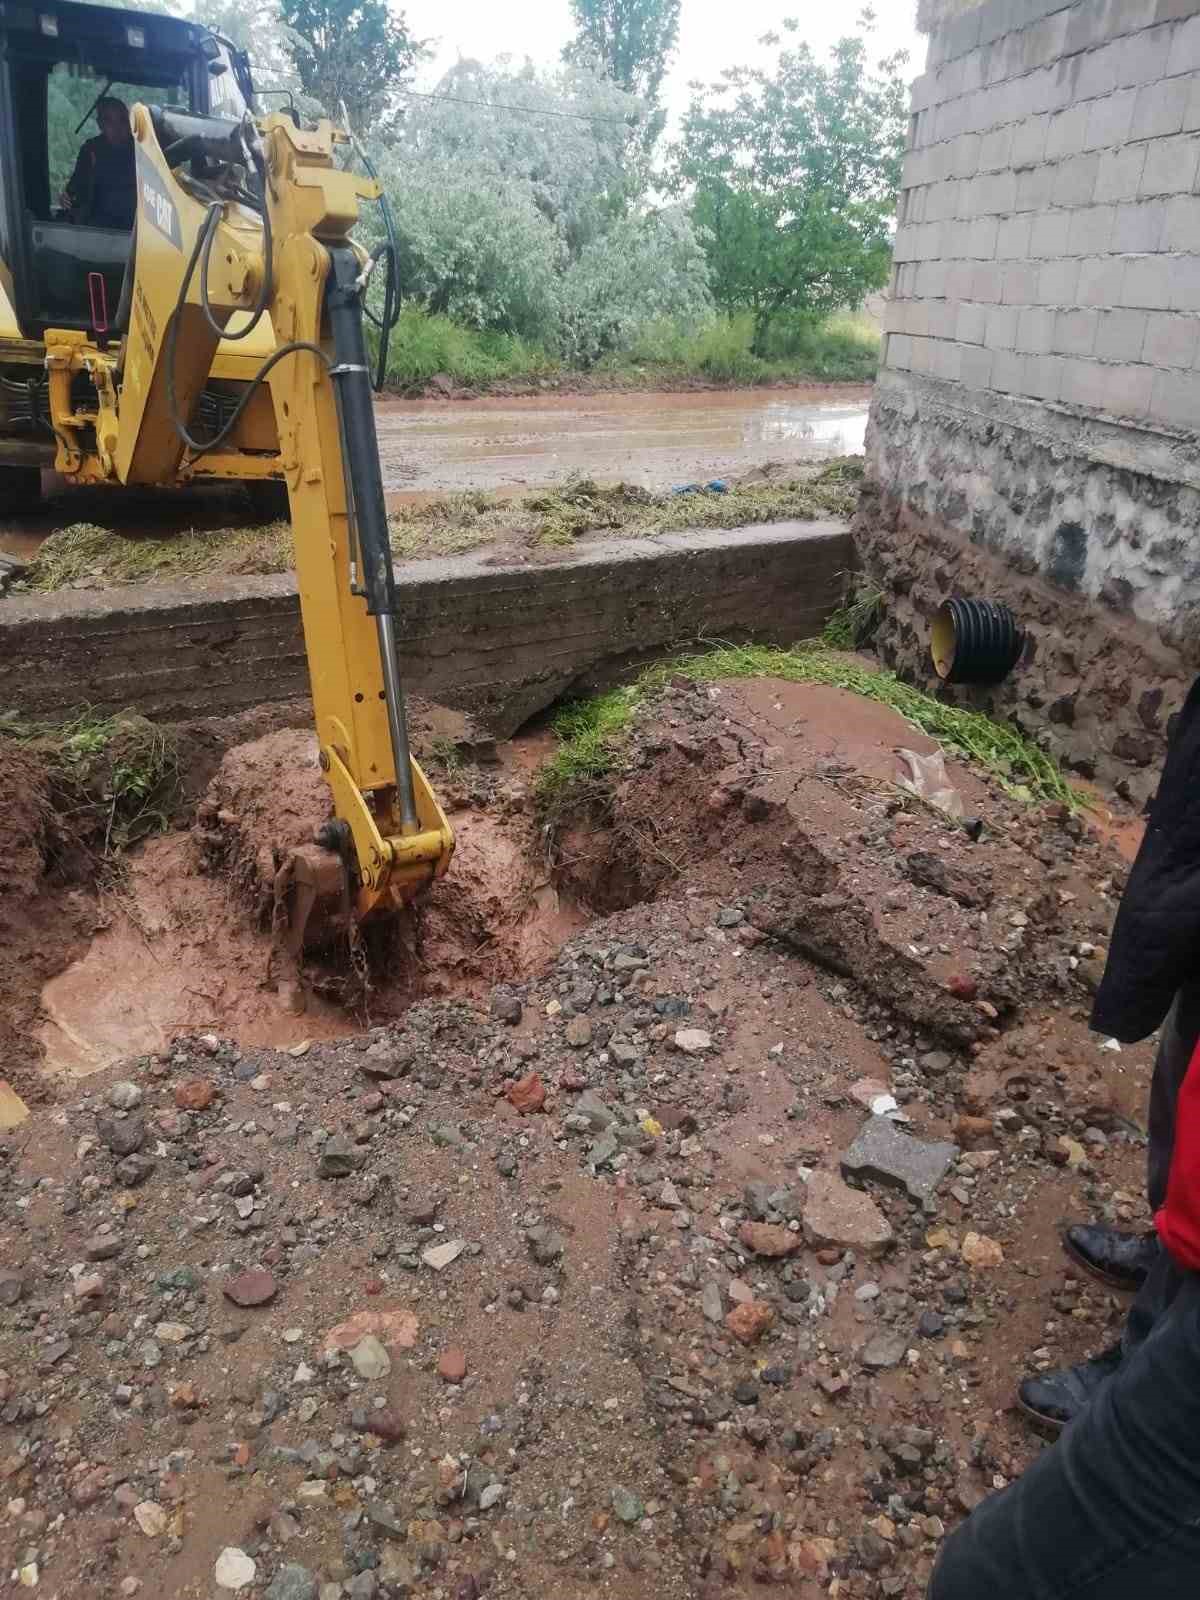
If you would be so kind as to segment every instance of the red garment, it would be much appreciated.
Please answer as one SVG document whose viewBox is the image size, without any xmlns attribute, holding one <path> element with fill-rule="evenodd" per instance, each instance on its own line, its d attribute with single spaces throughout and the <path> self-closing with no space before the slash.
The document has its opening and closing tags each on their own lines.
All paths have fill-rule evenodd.
<svg viewBox="0 0 1200 1600">
<path fill-rule="evenodd" d="M 1193 1271 L 1200 1271 L 1200 1045 L 1198 1041 L 1178 1096 L 1174 1139 L 1166 1200 L 1155 1216 L 1155 1224 L 1162 1242 L 1178 1265 Z"/>
</svg>

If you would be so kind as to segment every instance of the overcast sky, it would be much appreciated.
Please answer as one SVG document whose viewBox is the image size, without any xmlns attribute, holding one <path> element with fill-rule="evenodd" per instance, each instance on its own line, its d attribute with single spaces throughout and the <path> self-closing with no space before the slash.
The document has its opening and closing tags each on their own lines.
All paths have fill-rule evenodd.
<svg viewBox="0 0 1200 1600">
<path fill-rule="evenodd" d="M 691 80 L 714 81 L 725 67 L 750 63 L 763 57 L 756 40 L 790 15 L 802 19 L 801 33 L 819 55 L 852 26 L 858 8 L 806 0 L 743 0 L 682 0 L 679 48 L 663 97 L 674 116 L 688 101 L 687 85 Z M 421 70 L 420 87 L 429 88 L 461 55 L 487 60 L 506 54 L 540 64 L 554 63 L 571 31 L 569 0 L 406 0 L 398 0 L 415 34 L 433 41 L 435 58 Z M 877 22 L 874 38 L 879 56 L 901 48 L 909 52 L 908 74 L 915 77 L 924 67 L 924 42 L 915 30 L 916 0 L 874 0 Z"/>
</svg>

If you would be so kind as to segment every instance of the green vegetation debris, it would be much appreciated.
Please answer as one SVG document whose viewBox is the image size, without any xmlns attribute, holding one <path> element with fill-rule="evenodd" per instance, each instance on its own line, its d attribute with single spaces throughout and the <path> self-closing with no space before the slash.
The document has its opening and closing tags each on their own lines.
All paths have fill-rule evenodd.
<svg viewBox="0 0 1200 1600">
<path fill-rule="evenodd" d="M 605 532 L 634 537 L 700 528 L 718 529 L 783 520 L 849 518 L 857 500 L 858 481 L 841 457 L 807 476 L 735 485 L 723 494 L 656 495 L 628 484 L 604 488 L 589 480 L 572 481 L 556 489 L 508 499 L 477 492 L 437 498 L 423 505 L 405 506 L 389 519 L 393 549 L 402 560 L 457 554 L 492 543 L 536 547 L 566 545 L 586 535 Z M 51 534 L 30 563 L 25 582 L 36 591 L 49 592 L 69 586 L 119 584 L 287 571 L 293 564 L 291 529 L 284 523 L 219 530 L 193 530 L 164 539 L 117 534 L 91 523 L 73 525 Z"/>
<path fill-rule="evenodd" d="M 831 616 L 822 632 L 821 642 L 830 649 L 854 650 L 865 644 L 874 632 L 882 615 L 884 599 L 882 589 L 863 581 L 859 581 L 852 587 L 850 599 Z"/>
<path fill-rule="evenodd" d="M 46 539 L 30 563 L 25 580 L 30 588 L 44 593 L 82 584 L 104 585 L 182 579 L 208 575 L 269 573 L 287 570 L 292 562 L 291 530 L 285 523 L 217 530 L 189 530 L 163 539 L 116 533 L 93 523 L 78 523 L 60 529 Z"/>
<path fill-rule="evenodd" d="M 843 688 L 888 706 L 949 750 L 978 764 L 1016 798 L 1028 803 L 1057 801 L 1076 808 L 1081 801 L 1055 761 L 1010 724 L 998 722 L 980 712 L 947 705 L 896 677 L 839 654 L 817 641 L 787 649 L 758 646 L 723 646 L 704 652 L 692 653 L 652 666 L 627 687 L 562 708 L 553 724 L 561 745 L 538 774 L 538 799 L 544 811 L 557 815 L 618 769 L 635 714 L 641 705 L 673 677 L 682 675 L 700 683 L 743 678 L 774 678 Z"/>
</svg>

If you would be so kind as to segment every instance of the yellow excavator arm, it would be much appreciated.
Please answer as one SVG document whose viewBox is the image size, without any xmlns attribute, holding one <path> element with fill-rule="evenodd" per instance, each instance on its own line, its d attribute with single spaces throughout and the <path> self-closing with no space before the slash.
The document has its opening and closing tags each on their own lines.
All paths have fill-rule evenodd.
<svg viewBox="0 0 1200 1600">
<path fill-rule="evenodd" d="M 209 440 L 194 438 L 190 421 L 221 344 L 270 323 L 275 345 L 240 401 L 247 406 L 261 383 L 269 388 L 278 439 L 278 462 L 289 493 L 297 575 L 321 764 L 332 794 L 334 820 L 317 843 L 289 857 L 280 880 L 292 889 L 289 944 L 298 952 L 312 906 L 349 897 L 358 920 L 403 903 L 447 868 L 454 847 L 451 829 L 420 767 L 411 757 L 396 642 L 397 594 L 388 532 L 363 325 L 363 299 L 373 261 L 350 237 L 362 203 L 379 195 L 374 179 L 338 168 L 334 150 L 346 140 L 328 121 L 305 131 L 284 115 L 233 123 L 137 105 L 132 112 L 139 208 L 126 290 L 127 328 L 119 351 L 102 349 L 87 334 L 49 331 L 46 338 L 52 422 L 59 440 L 60 463 L 78 475 L 142 484 L 175 482 L 189 461 L 205 454 L 209 470 L 222 461 L 232 477 L 248 475 L 236 458 L 235 415 Z M 97 395 L 94 412 L 72 407 L 72 378 L 87 371 Z"/>
</svg>

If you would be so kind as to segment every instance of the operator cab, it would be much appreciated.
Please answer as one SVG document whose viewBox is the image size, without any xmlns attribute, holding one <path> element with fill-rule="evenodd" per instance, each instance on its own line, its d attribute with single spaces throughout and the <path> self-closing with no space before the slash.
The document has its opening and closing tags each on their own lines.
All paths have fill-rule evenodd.
<svg viewBox="0 0 1200 1600">
<path fill-rule="evenodd" d="M 97 128 L 97 107 L 111 125 L 113 100 L 128 107 L 138 102 L 237 119 L 252 103 L 253 87 L 246 55 L 201 25 L 166 16 L 62 0 L 0 0 L 0 274 L 11 277 L 10 295 L 22 336 L 38 340 L 48 326 L 103 332 L 115 322 L 131 240 L 126 205 L 82 203 L 79 172 L 95 169 L 104 183 L 121 182 L 122 152 L 109 148 Z M 77 169 L 80 149 L 90 140 L 94 147 Z"/>
</svg>

